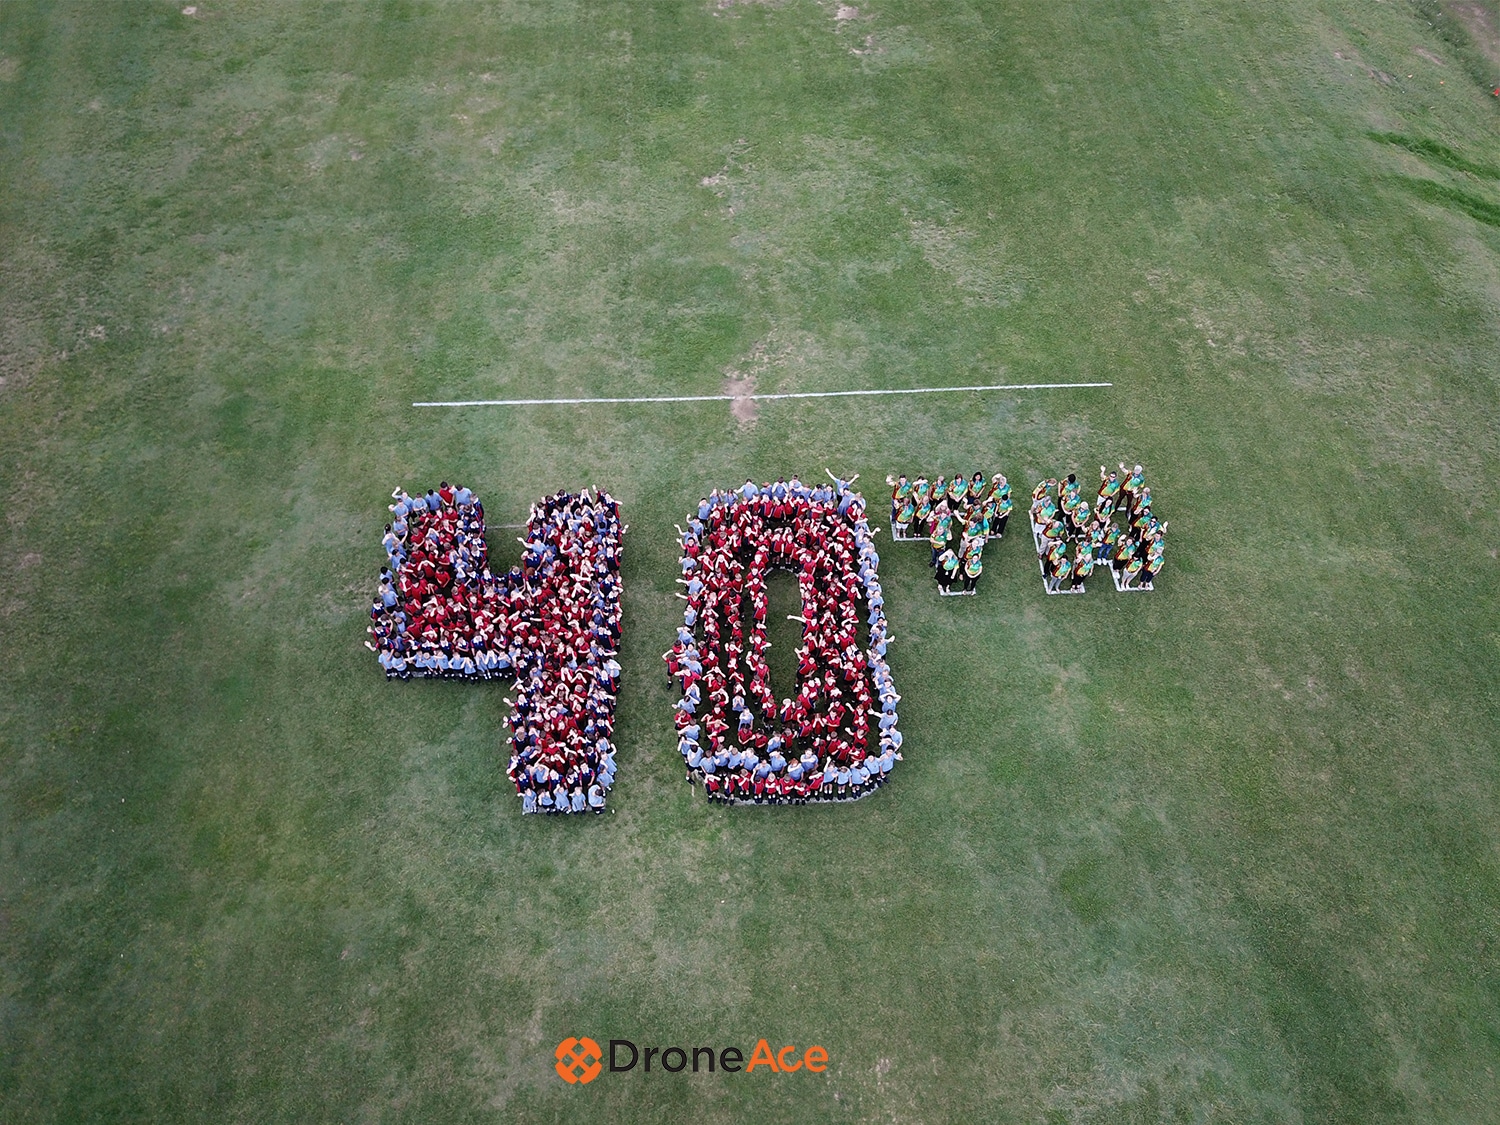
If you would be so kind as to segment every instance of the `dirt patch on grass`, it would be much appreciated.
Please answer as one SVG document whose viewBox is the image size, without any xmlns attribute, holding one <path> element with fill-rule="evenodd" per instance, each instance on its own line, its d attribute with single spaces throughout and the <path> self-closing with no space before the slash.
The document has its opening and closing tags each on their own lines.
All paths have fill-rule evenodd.
<svg viewBox="0 0 1500 1125">
<path fill-rule="evenodd" d="M 19 77 L 19 61 L 10 57 L 0 56 L 0 82 L 13 82 Z"/>
<path fill-rule="evenodd" d="M 726 373 L 722 393 L 735 396 L 731 406 L 731 413 L 743 429 L 753 425 L 758 417 L 757 401 L 748 396 L 755 394 L 756 382 L 754 374 Z"/>
<path fill-rule="evenodd" d="M 1500 69 L 1500 27 L 1495 19 L 1484 6 L 1472 0 L 1441 0 L 1441 7 L 1462 25 L 1479 51 L 1490 64 Z"/>
<path fill-rule="evenodd" d="M 1333 51 L 1335 59 L 1353 62 L 1364 70 L 1368 76 L 1384 85 L 1390 85 L 1395 81 L 1394 76 L 1386 72 L 1370 67 L 1351 47 Z"/>
<path fill-rule="evenodd" d="M 1445 61 L 1432 52 L 1419 46 L 1414 48 L 1414 53 L 1438 66 L 1446 66 Z"/>
</svg>

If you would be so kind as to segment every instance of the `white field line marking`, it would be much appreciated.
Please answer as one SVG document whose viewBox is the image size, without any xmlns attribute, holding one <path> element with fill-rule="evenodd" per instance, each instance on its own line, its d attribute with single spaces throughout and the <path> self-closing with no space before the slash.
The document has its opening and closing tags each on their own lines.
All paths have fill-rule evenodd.
<svg viewBox="0 0 1500 1125">
<path fill-rule="evenodd" d="M 1111 382 L 1081 382 L 1077 383 L 1048 383 L 892 389 L 874 389 L 839 391 L 775 393 L 740 395 L 719 394 L 690 396 L 497 400 L 470 400 L 414 402 L 412 407 L 448 407 L 613 404 L 701 402 L 714 401 L 806 399 L 811 398 L 1022 390 L 1034 390 L 1113 387 Z"/>
</svg>

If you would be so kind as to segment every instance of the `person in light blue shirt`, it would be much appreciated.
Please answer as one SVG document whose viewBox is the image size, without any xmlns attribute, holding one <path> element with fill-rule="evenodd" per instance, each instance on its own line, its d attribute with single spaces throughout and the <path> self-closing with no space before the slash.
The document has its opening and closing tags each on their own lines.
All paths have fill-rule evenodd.
<svg viewBox="0 0 1500 1125">
<path fill-rule="evenodd" d="M 779 746 L 773 750 L 768 747 L 768 760 L 770 769 L 774 772 L 779 773 L 786 768 L 787 764 L 785 757 L 781 752 Z"/>
<path fill-rule="evenodd" d="M 752 776 L 757 779 L 762 779 L 769 776 L 772 771 L 770 764 L 766 761 L 759 759 L 753 752 L 747 756 L 745 764 L 746 768 L 752 768 Z"/>
<path fill-rule="evenodd" d="M 850 771 L 850 777 L 851 783 L 857 796 L 865 784 L 869 779 L 869 774 L 863 763 L 859 763 L 852 767 Z"/>
<path fill-rule="evenodd" d="M 739 491 L 745 501 L 752 501 L 759 497 L 759 489 L 752 479 L 748 479 Z"/>
<path fill-rule="evenodd" d="M 467 486 L 459 486 L 455 493 L 455 501 L 456 505 L 466 507 L 472 503 L 474 498 L 472 491 Z"/>
<path fill-rule="evenodd" d="M 572 792 L 571 799 L 571 812 L 576 813 L 584 813 L 587 804 L 585 792 L 581 786 L 575 786 Z"/>
<path fill-rule="evenodd" d="M 528 787 L 522 791 L 523 815 L 536 813 L 537 809 L 537 795 L 534 789 Z"/>
<path fill-rule="evenodd" d="M 799 781 L 804 777 L 804 771 L 801 761 L 794 759 L 786 766 L 786 776 L 794 782 Z"/>
<path fill-rule="evenodd" d="M 542 788 L 537 797 L 537 803 L 542 813 L 554 811 L 554 798 L 551 786 Z"/>
<path fill-rule="evenodd" d="M 589 807 L 597 814 L 602 814 L 604 810 L 605 799 L 602 790 L 597 782 L 589 787 L 587 798 Z"/>
</svg>

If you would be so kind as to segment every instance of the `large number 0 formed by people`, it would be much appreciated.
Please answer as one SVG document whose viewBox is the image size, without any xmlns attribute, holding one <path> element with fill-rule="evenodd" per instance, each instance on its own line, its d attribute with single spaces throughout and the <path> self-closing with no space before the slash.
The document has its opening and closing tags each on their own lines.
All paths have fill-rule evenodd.
<svg viewBox="0 0 1500 1125">
<path fill-rule="evenodd" d="M 684 694 L 677 706 L 677 727 L 690 781 L 702 780 L 710 798 L 736 803 L 792 804 L 858 799 L 881 785 L 900 756 L 895 689 L 885 657 L 888 636 L 874 548 L 862 498 L 844 482 L 809 488 L 794 480 L 712 494 L 683 535 L 684 622 L 673 649 L 665 655 L 671 673 L 682 681 Z M 779 701 L 770 682 L 767 575 L 778 568 L 795 574 L 801 597 L 801 639 L 795 692 Z"/>
<path fill-rule="evenodd" d="M 468 490 L 444 487 L 413 499 L 400 491 L 383 541 L 390 561 L 371 609 L 371 646 L 389 678 L 434 677 L 474 680 L 514 677 L 516 697 L 509 720 L 512 750 L 507 771 L 527 812 L 600 812 L 615 772 L 612 736 L 619 667 L 614 658 L 620 632 L 620 556 L 623 531 L 618 504 L 606 493 L 558 493 L 532 505 L 520 566 L 499 577 L 489 571 L 483 508 Z"/>
</svg>

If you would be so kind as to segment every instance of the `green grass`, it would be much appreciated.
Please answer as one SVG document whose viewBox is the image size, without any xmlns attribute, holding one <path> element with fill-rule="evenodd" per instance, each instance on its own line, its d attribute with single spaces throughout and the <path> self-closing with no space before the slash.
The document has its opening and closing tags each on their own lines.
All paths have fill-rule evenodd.
<svg viewBox="0 0 1500 1125">
<path fill-rule="evenodd" d="M 7 1121 L 1013 1121 L 1482 1122 L 1500 1120 L 1500 876 L 1496 675 L 1500 668 L 1500 233 L 1494 226 L 1500 112 L 1453 24 L 1439 33 L 1413 3 L 874 0 L 841 22 L 831 2 L 295 6 L 206 2 L 189 18 L 178 4 L 0 5 L 0 1117 Z M 675 620 L 672 528 L 710 485 L 785 473 L 1004 470 L 1017 484 L 1126 457 L 1142 460 L 1173 534 L 1156 594 L 1045 598 L 1023 532 L 998 546 L 975 601 L 936 598 L 920 543 L 881 548 L 908 754 L 891 785 L 857 807 L 784 811 L 712 809 L 682 782 L 660 662 Z M 522 819 L 502 773 L 503 689 L 384 681 L 360 643 L 387 492 L 445 478 L 471 482 L 496 523 L 516 523 L 543 490 L 600 482 L 628 509 L 620 780 L 603 823 Z M 720 404 L 414 412 L 414 399 L 719 393 L 729 372 L 752 373 L 759 391 L 1110 379 L 1110 391 L 767 403 L 743 426 Z M 555 1043 L 579 1035 L 665 1045 L 823 1044 L 825 1075 L 618 1075 L 567 1088 L 550 1068 Z"/>
</svg>

